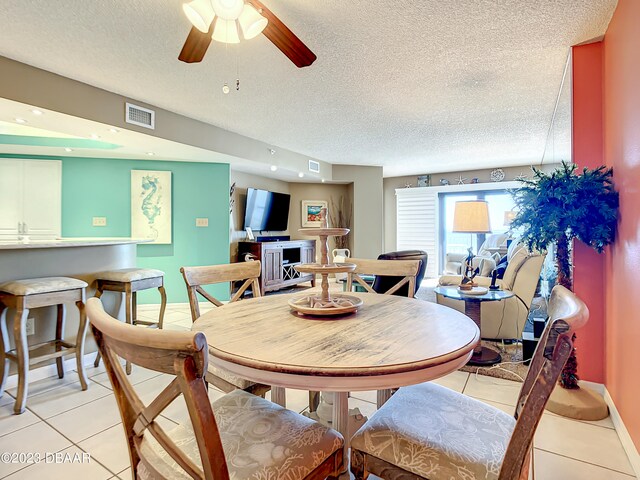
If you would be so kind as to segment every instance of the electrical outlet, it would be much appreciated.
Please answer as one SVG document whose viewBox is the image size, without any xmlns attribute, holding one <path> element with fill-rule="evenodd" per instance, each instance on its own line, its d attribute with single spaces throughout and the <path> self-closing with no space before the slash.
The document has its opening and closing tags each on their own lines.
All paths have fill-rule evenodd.
<svg viewBox="0 0 640 480">
<path fill-rule="evenodd" d="M 105 217 L 93 217 L 92 222 L 92 226 L 107 226 L 107 218 Z"/>
<path fill-rule="evenodd" d="M 196 227 L 208 227 L 208 218 L 196 218 Z"/>
<path fill-rule="evenodd" d="M 34 335 L 35 333 L 35 319 L 33 318 L 28 318 L 26 324 L 26 332 L 27 336 Z"/>
</svg>

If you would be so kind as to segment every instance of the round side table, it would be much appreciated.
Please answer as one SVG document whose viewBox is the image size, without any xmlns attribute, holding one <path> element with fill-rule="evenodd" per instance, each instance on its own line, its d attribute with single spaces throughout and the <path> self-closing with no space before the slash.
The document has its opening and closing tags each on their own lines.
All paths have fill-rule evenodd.
<svg viewBox="0 0 640 480">
<path fill-rule="evenodd" d="M 475 322 L 479 329 L 481 328 L 481 303 L 488 301 L 501 301 L 515 295 L 512 291 L 504 290 L 490 290 L 486 293 L 481 295 L 473 294 L 466 294 L 459 290 L 457 286 L 439 286 L 434 289 L 435 293 L 451 299 L 464 301 L 465 305 L 465 314 Z M 467 365 L 476 366 L 490 366 L 501 362 L 502 360 L 500 353 L 492 349 L 482 346 L 480 338 Z"/>
</svg>

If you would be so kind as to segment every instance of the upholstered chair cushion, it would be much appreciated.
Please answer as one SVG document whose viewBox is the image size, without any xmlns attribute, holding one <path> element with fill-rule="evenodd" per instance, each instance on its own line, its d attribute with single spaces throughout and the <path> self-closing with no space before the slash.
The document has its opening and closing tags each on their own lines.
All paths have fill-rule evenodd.
<svg viewBox="0 0 640 480">
<path fill-rule="evenodd" d="M 506 243 L 509 236 L 508 234 L 488 234 L 485 240 L 478 250 L 477 256 L 484 257 L 493 257 L 493 253 L 488 249 L 493 248 L 498 248 Z"/>
<path fill-rule="evenodd" d="M 301 480 L 345 443 L 339 433 L 303 416 L 241 390 L 235 390 L 214 402 L 212 406 L 222 441 L 231 480 L 255 480 L 274 479 Z M 158 477 L 140 462 L 137 470 L 140 479 L 147 480 L 160 478 L 191 479 L 157 443 L 148 433 L 144 435 L 141 448 L 156 459 L 152 464 L 162 476 Z M 180 425 L 166 433 L 199 467 L 201 462 L 195 437 L 190 427 Z"/>
<path fill-rule="evenodd" d="M 120 282 L 130 282 L 165 276 L 162 270 L 138 268 L 126 268 L 122 269 L 100 272 L 95 275 L 95 279 Z"/>
<path fill-rule="evenodd" d="M 87 288 L 87 283 L 78 279 L 67 277 L 43 277 L 41 278 L 28 279 L 11 281 L 0 284 L 0 291 L 19 296 L 31 295 L 69 290 L 83 288 Z"/>
<path fill-rule="evenodd" d="M 243 390 L 255 385 L 255 382 L 250 381 L 234 375 L 226 370 L 220 368 L 213 365 L 209 362 L 208 372 L 214 376 L 218 377 L 234 385 L 238 388 Z"/>
<path fill-rule="evenodd" d="M 351 446 L 415 474 L 433 480 L 463 479 L 468 480 L 497 480 L 503 458 L 515 424 L 514 418 L 499 410 L 472 398 L 433 383 L 424 383 L 399 389 L 353 437 Z"/>
<path fill-rule="evenodd" d="M 507 262 L 509 262 L 514 254 L 518 249 L 522 247 L 522 242 L 518 239 L 513 239 L 508 248 L 507 251 L 506 258 L 507 256 Z"/>
<path fill-rule="evenodd" d="M 522 245 L 519 245 L 510 250 L 508 257 L 508 263 L 502 280 L 502 284 L 505 289 L 512 289 L 517 273 L 530 255 L 530 253 L 527 248 Z"/>
<path fill-rule="evenodd" d="M 492 273 L 496 266 L 496 261 L 493 255 L 486 257 L 474 257 L 472 264 L 476 269 L 477 267 L 479 271 L 478 276 L 491 276 Z"/>
<path fill-rule="evenodd" d="M 489 276 L 494 268 L 500 257 L 499 253 L 493 253 L 488 250 L 491 248 L 497 248 L 505 244 L 510 235 L 506 234 L 491 234 L 486 236 L 485 240 L 479 248 L 477 253 L 472 263 L 474 268 L 478 267 L 480 270 L 479 275 L 484 276 Z M 462 266 L 469 253 L 446 253 L 445 260 L 444 274 L 462 274 Z"/>
<path fill-rule="evenodd" d="M 454 275 L 457 274 L 461 274 L 462 266 L 464 261 L 468 255 L 468 253 L 446 253 L 445 259 L 444 274 L 450 274 Z"/>
</svg>

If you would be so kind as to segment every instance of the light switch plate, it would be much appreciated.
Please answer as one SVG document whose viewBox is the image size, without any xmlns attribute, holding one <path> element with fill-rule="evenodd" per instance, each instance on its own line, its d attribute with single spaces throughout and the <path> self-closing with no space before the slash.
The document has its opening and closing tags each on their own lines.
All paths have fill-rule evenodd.
<svg viewBox="0 0 640 480">
<path fill-rule="evenodd" d="M 92 222 L 92 226 L 107 226 L 107 218 L 105 217 L 93 217 Z"/>
<path fill-rule="evenodd" d="M 208 218 L 196 218 L 196 227 L 208 227 Z"/>
</svg>

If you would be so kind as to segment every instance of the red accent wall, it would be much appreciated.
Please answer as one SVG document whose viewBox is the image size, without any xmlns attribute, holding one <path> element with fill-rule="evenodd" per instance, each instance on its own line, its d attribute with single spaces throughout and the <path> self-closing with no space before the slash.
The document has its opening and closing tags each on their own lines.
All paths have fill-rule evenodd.
<svg viewBox="0 0 640 480">
<path fill-rule="evenodd" d="M 605 266 L 606 306 L 606 386 L 636 446 L 640 451 L 640 412 L 638 408 L 640 396 L 640 287 L 640 27 L 640 0 L 619 0 L 617 8 L 604 38 L 604 155 L 606 164 L 614 168 L 614 178 L 620 193 L 620 220 L 617 240 L 610 250 Z"/>
<path fill-rule="evenodd" d="M 573 123 L 572 138 L 573 160 L 579 167 L 593 168 L 604 164 L 603 137 L 603 42 L 589 44 L 575 47 L 572 52 L 573 66 Z M 589 324 L 579 331 L 576 345 L 579 368 L 579 375 L 582 379 L 600 383 L 605 382 L 605 302 L 604 279 L 604 255 L 597 252 L 577 240 L 574 246 L 574 291 L 588 306 L 590 313 Z"/>
<path fill-rule="evenodd" d="M 574 290 L 589 306 L 591 313 L 590 323 L 579 334 L 579 371 L 583 379 L 604 382 L 636 447 L 640 451 L 640 412 L 637 407 L 640 396 L 640 255 L 640 57 L 639 53 L 640 39 L 640 0 L 620 0 L 602 42 L 573 48 L 573 148 L 574 160 L 578 165 L 592 167 L 603 164 L 613 167 L 615 183 L 620 193 L 620 217 L 617 240 L 601 257 L 583 245 L 577 244 L 575 250 Z"/>
</svg>

